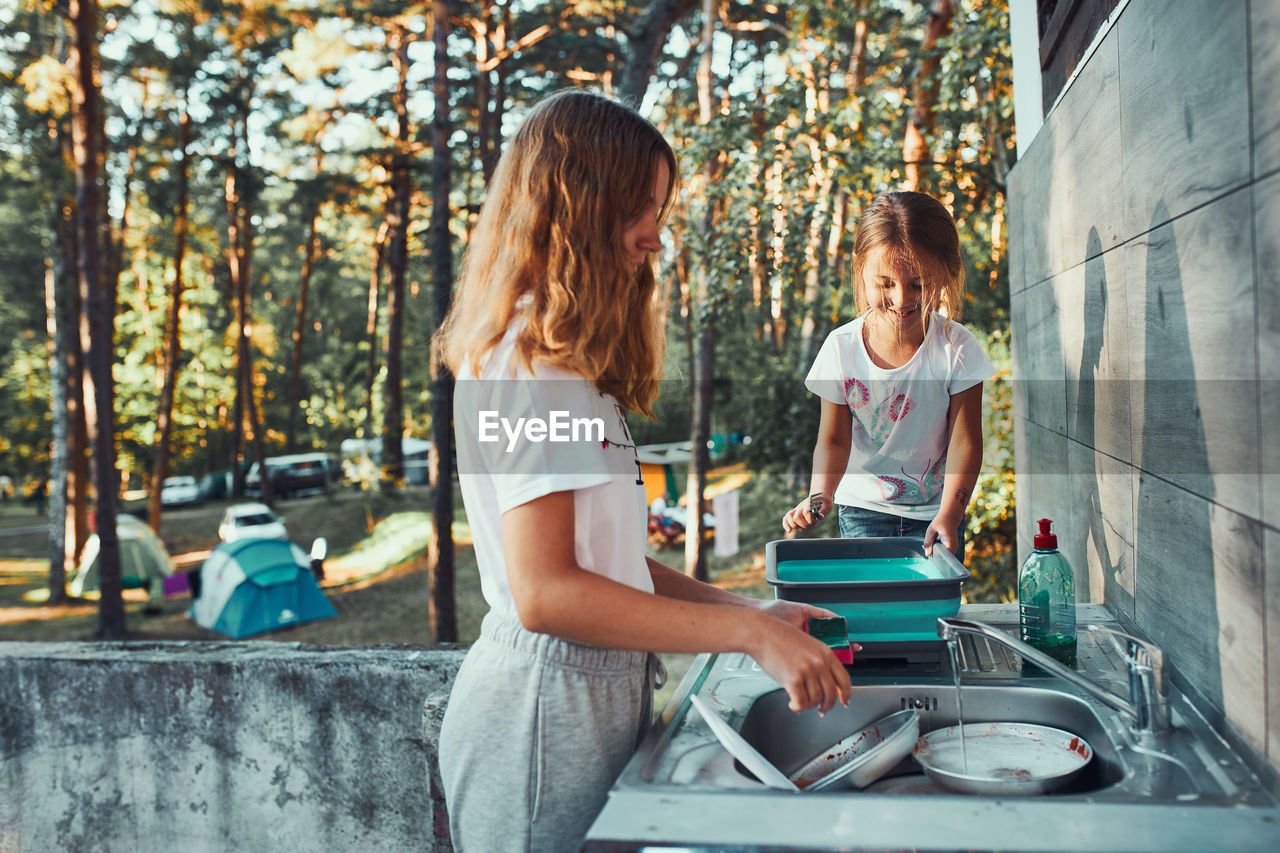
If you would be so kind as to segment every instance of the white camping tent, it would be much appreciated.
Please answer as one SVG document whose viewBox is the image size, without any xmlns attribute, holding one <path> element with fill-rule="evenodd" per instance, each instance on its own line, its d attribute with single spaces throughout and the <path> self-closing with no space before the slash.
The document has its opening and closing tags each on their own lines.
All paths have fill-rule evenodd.
<svg viewBox="0 0 1280 853">
<path fill-rule="evenodd" d="M 172 573 L 170 556 L 161 540 L 145 523 L 133 516 L 121 513 L 117 518 L 117 534 L 119 542 L 123 588 L 143 588 L 148 590 L 150 597 L 161 597 L 161 580 Z M 81 598 L 86 592 L 99 590 L 99 538 L 96 533 L 91 535 L 85 546 L 77 572 L 68 589 L 70 595 Z"/>
</svg>

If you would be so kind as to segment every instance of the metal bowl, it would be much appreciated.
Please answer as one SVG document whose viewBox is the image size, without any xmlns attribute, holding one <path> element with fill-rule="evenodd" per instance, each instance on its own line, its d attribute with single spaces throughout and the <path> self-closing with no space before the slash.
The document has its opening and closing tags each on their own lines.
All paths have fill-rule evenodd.
<svg viewBox="0 0 1280 853">
<path fill-rule="evenodd" d="M 912 753 L 928 776 L 941 786 L 957 792 L 991 795 L 1031 795 L 1045 793 L 1064 786 L 1078 775 L 1092 758 L 1093 750 L 1083 738 L 1056 728 L 1025 723 L 995 722 L 968 724 L 963 727 L 963 748 L 957 725 L 935 730 L 919 738 Z"/>
<path fill-rule="evenodd" d="M 799 769 L 790 774 L 790 780 L 799 788 L 806 791 L 818 791 L 830 788 L 862 788 L 879 779 L 911 751 L 919 735 L 919 714 L 915 709 L 911 709 L 891 714 L 848 736 L 804 763 Z"/>
</svg>

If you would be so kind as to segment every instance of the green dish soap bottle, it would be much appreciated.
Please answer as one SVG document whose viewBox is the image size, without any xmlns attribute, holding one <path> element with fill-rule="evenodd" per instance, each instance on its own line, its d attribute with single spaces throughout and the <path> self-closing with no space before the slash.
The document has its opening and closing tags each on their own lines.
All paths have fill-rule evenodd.
<svg viewBox="0 0 1280 853">
<path fill-rule="evenodd" d="M 1073 572 L 1067 560 L 1057 549 L 1057 538 L 1050 530 L 1052 522 L 1048 519 L 1039 519 L 1039 532 L 1033 539 L 1034 550 L 1021 567 L 1018 579 L 1021 640 L 1073 669 L 1077 658 L 1076 623 L 1076 607 Z"/>
</svg>

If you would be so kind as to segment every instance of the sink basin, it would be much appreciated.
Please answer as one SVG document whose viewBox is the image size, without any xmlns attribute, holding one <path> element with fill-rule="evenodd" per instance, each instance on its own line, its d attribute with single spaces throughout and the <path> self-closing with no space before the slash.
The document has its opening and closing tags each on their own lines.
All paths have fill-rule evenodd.
<svg viewBox="0 0 1280 853">
<path fill-rule="evenodd" d="M 741 734 L 768 760 L 789 776 L 810 758 L 852 732 L 892 712 L 914 707 L 921 714 L 921 734 L 956 723 L 957 713 L 955 687 L 932 684 L 857 685 L 848 707 L 834 709 L 822 717 L 812 714 L 795 714 L 787 708 L 787 695 L 780 689 L 765 693 L 752 704 L 741 725 Z M 1058 691 L 1033 687 L 993 686 L 967 686 L 963 688 L 964 722 L 1019 722 L 1050 726 L 1083 737 L 1094 749 L 1094 757 L 1071 783 L 1048 796 L 1061 796 L 1102 790 L 1123 780 L 1126 768 L 1102 721 L 1084 700 Z M 920 773 L 919 765 L 908 755 L 886 777 Z M 933 792 L 924 782 L 912 790 Z M 748 771 L 735 764 L 735 769 L 744 774 Z"/>
<path fill-rule="evenodd" d="M 950 665 L 940 660 L 856 661 L 849 671 L 855 687 L 850 705 L 819 716 L 815 710 L 793 715 L 778 684 L 744 654 L 703 655 L 696 659 L 640 748 L 621 773 L 588 835 L 584 851 L 603 853 L 644 849 L 824 850 L 878 850 L 889 849 L 1122 850 L 1139 853 L 1224 849 L 1270 853 L 1280 848 L 1280 779 L 1258 773 L 1259 760 L 1213 724 L 1183 681 L 1175 680 L 1168 697 L 1172 727 L 1147 740 L 1132 731 L 1129 718 L 1063 679 L 1022 669 L 1021 659 L 998 644 L 964 634 L 958 642 L 965 722 L 1020 722 L 1051 726 L 1083 737 L 1095 751 L 1087 769 L 1061 790 L 1032 797 L 956 793 L 933 785 L 909 755 L 888 776 L 862 789 L 786 792 L 768 788 L 739 767 L 692 707 L 690 696 L 696 694 L 784 773 L 877 718 L 911 707 L 921 714 L 921 734 L 956 724 L 956 694 Z M 1113 647 L 1086 631 L 1079 638 L 1077 670 L 1112 692 L 1125 693 L 1129 669 Z M 1017 605 L 962 605 L 961 616 L 1016 631 Z M 1079 624 L 1119 625 L 1102 605 L 1084 604 L 1076 611 Z"/>
</svg>

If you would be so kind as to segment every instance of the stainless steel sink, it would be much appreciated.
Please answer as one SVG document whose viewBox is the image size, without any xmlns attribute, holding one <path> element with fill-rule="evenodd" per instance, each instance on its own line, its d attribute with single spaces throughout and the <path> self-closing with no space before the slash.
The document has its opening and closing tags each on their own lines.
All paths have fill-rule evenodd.
<svg viewBox="0 0 1280 853">
<path fill-rule="evenodd" d="M 790 775 L 814 755 L 870 723 L 896 711 L 914 707 L 921 714 L 921 734 L 955 724 L 958 715 L 955 687 L 936 684 L 901 684 L 856 686 L 849 707 L 834 709 L 822 717 L 795 714 L 787 708 L 787 695 L 780 689 L 763 694 L 752 705 L 742 722 L 741 733 L 751 744 L 785 774 Z M 1051 796 L 1060 796 L 1102 790 L 1125 779 L 1126 767 L 1101 720 L 1084 700 L 1057 691 L 1040 688 L 983 685 L 963 687 L 964 722 L 1020 722 L 1057 727 L 1087 740 L 1095 754 L 1080 776 Z M 909 755 L 885 776 L 920 775 L 919 767 Z M 895 786 L 895 790 L 946 793 L 923 780 L 914 780 L 910 786 Z M 738 773 L 751 774 L 735 763 Z"/>
<path fill-rule="evenodd" d="M 954 793 L 932 786 L 908 756 L 884 779 L 862 790 L 789 793 L 766 788 L 732 760 L 688 701 L 695 692 L 784 773 L 878 717 L 912 706 L 921 712 L 921 733 L 956 723 L 956 696 L 949 664 L 858 661 L 850 670 L 855 692 L 850 705 L 820 716 L 814 711 L 792 714 L 780 686 L 744 654 L 700 655 L 664 710 L 657 724 L 616 782 L 605 807 L 589 833 L 587 851 L 676 848 L 749 849 L 987 849 L 1177 851 L 1280 849 L 1280 784 L 1225 740 L 1176 682 L 1169 696 L 1171 727 L 1154 739 L 1137 735 L 1124 715 L 1061 679 L 1022 671 L 1021 659 L 999 645 L 963 635 L 960 644 L 965 722 L 1002 721 L 1036 723 L 1070 731 L 1088 740 L 1096 754 L 1088 770 L 1062 791 L 1035 797 L 996 797 Z M 1122 695 L 1127 689 L 1128 669 L 1109 644 L 1084 631 L 1080 636 L 1078 672 Z M 961 614 L 1003 627 L 1016 624 L 1015 608 L 965 606 Z M 1116 624 L 1100 605 L 1080 608 L 1081 623 Z"/>
</svg>

